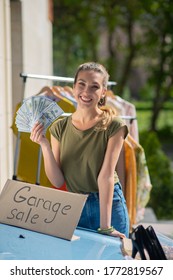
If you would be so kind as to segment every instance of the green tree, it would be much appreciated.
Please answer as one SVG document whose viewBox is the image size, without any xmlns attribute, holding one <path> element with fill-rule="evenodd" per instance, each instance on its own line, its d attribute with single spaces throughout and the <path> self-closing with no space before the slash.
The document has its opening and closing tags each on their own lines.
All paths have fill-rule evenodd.
<svg viewBox="0 0 173 280">
<path fill-rule="evenodd" d="M 96 1 L 91 1 L 75 0 L 54 0 L 54 14 L 53 37 L 54 59 L 54 70 L 55 74 L 66 75 L 70 76 L 74 74 L 74 69 L 76 69 L 77 65 L 88 59 L 96 61 L 98 60 L 97 53 L 97 44 L 99 32 L 98 27 L 99 29 L 98 19 L 99 19 L 96 15 L 98 11 L 93 8 Z"/>
<path fill-rule="evenodd" d="M 152 114 L 150 128 L 152 130 L 157 130 L 157 121 L 160 113 L 166 101 L 170 100 L 173 95 L 173 34 L 172 30 L 173 22 L 173 2 L 170 0 L 129 0 L 105 0 L 54 0 L 54 33 L 53 37 L 54 41 L 54 73 L 58 75 L 73 76 L 76 68 L 80 63 L 89 60 L 99 61 L 107 67 L 111 80 L 117 81 L 116 93 L 124 97 L 125 89 L 129 86 L 129 81 L 134 69 L 139 67 L 146 76 L 146 80 L 147 88 L 151 89 L 150 96 L 152 103 Z M 133 77 L 134 82 L 138 85 L 138 81 Z"/>
<path fill-rule="evenodd" d="M 173 28 L 172 30 L 173 22 L 173 2 L 170 0 L 158 0 L 156 1 L 148 1 L 149 6 L 144 2 L 146 13 L 144 17 L 142 25 L 144 32 L 144 45 L 143 54 L 147 57 L 146 62 L 146 70 L 148 73 L 148 83 L 152 86 L 153 90 L 152 97 L 152 116 L 151 120 L 150 129 L 156 131 L 157 129 L 157 121 L 160 113 L 166 101 L 170 100 L 173 96 Z M 147 44 L 150 47 L 146 48 Z"/>
<path fill-rule="evenodd" d="M 145 151 L 146 156 L 147 160 L 147 164 L 150 172 L 151 182 L 153 186 L 150 196 L 150 200 L 148 205 L 153 208 L 156 215 L 158 219 L 173 219 L 173 209 L 172 205 L 173 197 L 173 190 L 172 186 L 173 178 L 173 173 L 171 167 L 170 161 L 163 151 L 160 142 L 156 133 L 154 132 L 149 133 L 144 131 L 140 136 L 140 140 Z"/>
</svg>

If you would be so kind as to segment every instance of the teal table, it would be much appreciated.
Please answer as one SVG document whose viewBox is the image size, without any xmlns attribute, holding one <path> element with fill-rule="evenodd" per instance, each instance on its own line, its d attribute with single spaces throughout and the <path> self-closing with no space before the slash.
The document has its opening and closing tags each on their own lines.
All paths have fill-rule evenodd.
<svg viewBox="0 0 173 280">
<path fill-rule="evenodd" d="M 78 228 L 75 230 L 74 235 L 80 237 L 76 240 L 70 241 L 59 238 L 20 228 L 3 224 L 0 224 L 0 260 L 123 260 L 124 258 L 121 249 L 121 239 L 102 235 L 95 232 Z"/>
</svg>

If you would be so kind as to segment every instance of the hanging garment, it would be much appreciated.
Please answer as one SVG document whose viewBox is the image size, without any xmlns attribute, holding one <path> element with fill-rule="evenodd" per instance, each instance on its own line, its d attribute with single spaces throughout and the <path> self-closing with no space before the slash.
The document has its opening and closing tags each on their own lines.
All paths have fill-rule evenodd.
<svg viewBox="0 0 173 280">
<path fill-rule="evenodd" d="M 126 180 L 125 193 L 129 193 L 128 194 L 126 199 L 131 201 L 133 203 L 129 204 L 129 209 L 130 213 L 133 212 L 132 219 L 131 218 L 132 223 L 137 223 L 143 219 L 145 208 L 148 202 L 150 197 L 150 193 L 152 186 L 150 179 L 149 172 L 143 147 L 138 143 L 129 135 L 128 136 L 125 141 L 125 155 L 126 173 L 126 177 L 131 177 L 130 179 Z M 135 178 L 134 172 L 135 166 L 128 163 L 129 157 L 129 149 L 131 152 L 131 157 L 135 157 L 136 165 L 136 183 L 134 182 Z M 135 208 L 132 211 L 131 207 Z M 130 182 L 131 184 L 128 183 Z"/>
<path fill-rule="evenodd" d="M 107 105 L 114 108 L 117 112 L 117 114 L 123 117 L 130 117 L 129 119 L 127 118 L 124 119 L 127 125 L 129 130 L 129 134 L 138 142 L 139 141 L 138 128 L 137 120 L 133 118 L 137 117 L 136 116 L 136 110 L 135 106 L 131 103 L 125 100 L 119 96 L 118 95 L 114 95 L 112 92 L 108 91 L 108 93 L 106 101 L 106 105 Z M 123 189 L 124 192 L 126 184 L 125 171 L 125 156 L 124 145 L 120 154 L 118 162 L 116 168 L 117 173 Z"/>
<path fill-rule="evenodd" d="M 114 95 L 114 98 L 109 95 L 108 96 L 106 101 L 106 105 L 113 107 L 117 112 L 118 115 L 125 116 L 125 117 L 128 116 L 134 118 L 136 117 L 136 110 L 135 105 L 125 100 L 119 96 L 118 95 Z M 129 129 L 129 132 L 135 141 L 139 142 L 139 137 L 137 120 L 135 119 L 124 119 Z"/>
<path fill-rule="evenodd" d="M 77 105 L 77 102 L 73 95 L 73 89 L 71 87 L 67 86 L 61 87 L 57 86 L 53 86 L 55 87 L 52 87 L 52 90 L 56 92 L 57 91 L 59 95 L 66 98 L 72 102 L 72 103 L 75 107 L 76 109 Z"/>
<path fill-rule="evenodd" d="M 130 221 L 130 229 L 135 224 L 136 220 L 136 202 L 137 182 L 137 167 L 135 151 L 133 146 L 131 143 L 128 135 L 124 142 L 125 160 L 125 188 L 124 192 L 127 205 L 128 212 Z"/>
<path fill-rule="evenodd" d="M 145 208 L 150 198 L 150 194 L 152 187 L 148 168 L 146 160 L 145 152 L 142 146 L 141 145 L 138 145 L 137 149 L 136 147 L 136 152 L 137 172 L 137 200 L 136 205 L 137 203 L 136 214 L 136 221 L 137 223 L 141 221 L 144 217 L 145 212 Z"/>
</svg>

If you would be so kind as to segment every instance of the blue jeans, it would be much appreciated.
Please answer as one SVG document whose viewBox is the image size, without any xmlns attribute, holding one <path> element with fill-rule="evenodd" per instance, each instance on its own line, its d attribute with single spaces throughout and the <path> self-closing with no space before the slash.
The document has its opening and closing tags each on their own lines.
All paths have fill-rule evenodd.
<svg viewBox="0 0 173 280">
<path fill-rule="evenodd" d="M 117 230 L 126 235 L 126 237 L 129 237 L 129 220 L 128 213 L 125 200 L 120 183 L 116 183 L 114 187 L 113 203 L 112 208 L 112 216 L 111 225 Z M 78 225 L 80 227 L 96 230 L 100 227 L 100 220 L 99 199 L 99 193 L 89 193 L 88 197 L 82 212 Z"/>
</svg>

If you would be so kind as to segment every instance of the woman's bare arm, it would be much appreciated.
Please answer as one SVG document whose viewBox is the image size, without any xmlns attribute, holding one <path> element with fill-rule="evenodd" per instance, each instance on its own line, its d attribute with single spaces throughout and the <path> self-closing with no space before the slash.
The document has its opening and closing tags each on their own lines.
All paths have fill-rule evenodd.
<svg viewBox="0 0 173 280">
<path fill-rule="evenodd" d="M 104 229 L 105 228 L 109 228 L 111 225 L 111 221 L 112 203 L 114 188 L 114 173 L 115 169 L 124 141 L 124 128 L 121 128 L 116 134 L 109 139 L 107 148 L 105 156 L 101 170 L 98 177 L 99 198 L 100 200 L 100 228 Z M 115 230 L 115 231 L 110 234 L 114 236 L 125 237 L 125 235 Z"/>
</svg>

